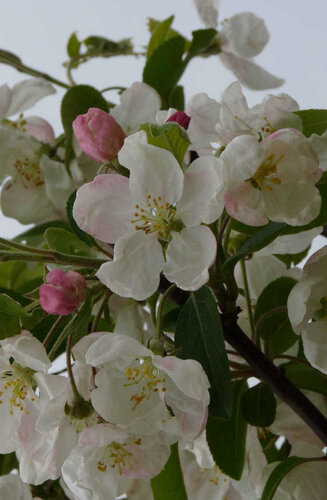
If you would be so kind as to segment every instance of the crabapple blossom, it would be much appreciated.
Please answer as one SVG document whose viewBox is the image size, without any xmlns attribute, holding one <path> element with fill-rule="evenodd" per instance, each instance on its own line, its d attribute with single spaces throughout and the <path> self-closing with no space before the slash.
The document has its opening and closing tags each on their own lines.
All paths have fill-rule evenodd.
<svg viewBox="0 0 327 500">
<path fill-rule="evenodd" d="M 222 212 L 223 206 L 220 191 L 222 187 L 220 176 L 222 165 L 218 158 L 201 158 L 194 161 L 187 169 L 184 175 L 177 161 L 170 152 L 147 143 L 146 133 L 142 131 L 127 138 L 119 154 L 119 162 L 131 171 L 129 179 L 117 174 L 98 175 L 92 183 L 86 184 L 78 190 L 73 213 L 78 225 L 88 233 L 103 241 L 115 243 L 114 260 L 102 265 L 97 274 L 100 280 L 119 295 L 141 300 L 153 294 L 159 283 L 159 275 L 162 270 L 167 278 L 183 289 L 192 290 L 200 288 L 208 279 L 208 269 L 214 259 L 216 251 L 215 239 L 210 229 L 200 223 L 210 223 L 216 220 Z M 165 247 L 165 256 L 161 245 L 159 239 Z"/>
<path fill-rule="evenodd" d="M 296 226 L 304 225 L 312 221 L 319 213 L 321 205 L 321 199 L 319 191 L 315 185 L 322 173 L 318 166 L 318 158 L 307 140 L 299 131 L 292 129 L 282 129 L 269 136 L 260 143 L 253 137 L 247 136 L 237 137 L 230 142 L 219 158 L 224 162 L 224 178 L 226 187 L 225 202 L 225 207 L 228 214 L 240 221 L 250 225 L 259 226 L 267 223 L 268 219 L 278 222 L 284 222 Z"/>
<path fill-rule="evenodd" d="M 125 427 L 135 433 L 149 434 L 161 431 L 176 436 L 180 435 L 189 438 L 195 437 L 203 430 L 207 417 L 207 408 L 209 401 L 208 380 L 200 364 L 193 360 L 182 360 L 172 356 L 164 357 L 156 355 L 133 338 L 122 334 L 103 334 L 96 336 L 85 353 L 85 363 L 97 369 L 95 377 L 95 388 L 91 393 L 91 399 L 94 409 L 107 421 Z M 165 405 L 172 409 L 175 416 L 171 416 Z M 111 398 L 105 397 L 109 390 Z"/>
<path fill-rule="evenodd" d="M 261 90 L 278 87 L 284 83 L 283 79 L 274 76 L 253 62 L 252 57 L 259 54 L 262 51 L 269 39 L 269 34 L 263 20 L 252 13 L 248 12 L 242 12 L 222 21 L 222 26 L 218 34 L 219 56 L 221 61 L 227 68 L 233 72 L 241 84 L 255 90 Z M 219 2 L 216 0 L 193 0 L 200 16 L 206 27 L 213 28 L 217 27 L 218 21 L 218 10 Z"/>
<path fill-rule="evenodd" d="M 327 373 L 326 351 L 327 316 L 326 301 L 327 289 L 326 283 L 327 275 L 327 247 L 325 246 L 312 255 L 303 268 L 303 275 L 291 291 L 288 300 L 288 314 L 294 331 L 299 334 L 301 333 L 305 355 L 309 362 L 316 368 L 324 373 Z"/>
<path fill-rule="evenodd" d="M 109 500 L 114 500 L 118 494 L 119 482 L 120 477 L 143 478 L 150 478 L 157 475 L 163 468 L 170 454 L 170 448 L 144 436 L 139 437 L 108 423 L 97 425 L 82 432 L 79 441 L 79 445 L 73 448 L 70 454 L 65 461 L 62 470 L 63 478 L 69 489 L 81 500 L 101 500 L 105 498 Z"/>
<path fill-rule="evenodd" d="M 90 108 L 86 114 L 80 115 L 73 121 L 73 128 L 75 135 L 82 150 L 89 156 L 98 162 L 103 163 L 113 160 L 117 155 L 123 144 L 126 135 L 120 126 L 112 116 L 101 109 L 95 108 Z"/>
<path fill-rule="evenodd" d="M 24 414 L 28 414 L 37 397 L 35 393 L 36 382 L 34 376 L 35 372 L 45 372 L 50 368 L 51 364 L 48 358 L 44 347 L 30 332 L 23 330 L 20 334 L 3 340 L 1 340 L 0 359 L 1 368 L 0 391 L 0 415 L 1 419 L 0 436 L 0 449 L 2 453 L 7 453 L 15 449 L 15 445 L 11 443 L 11 439 L 19 428 Z"/>
<path fill-rule="evenodd" d="M 9 474 L 0 476 L 0 498 L 8 500 L 32 500 L 32 495 L 29 485 L 24 483 L 21 479 L 19 475 L 15 474 Z M 33 497 L 36 500 L 36 497 Z"/>
<path fill-rule="evenodd" d="M 81 274 L 74 271 L 70 271 L 66 273 L 60 269 L 55 269 L 46 274 L 46 284 L 42 284 L 40 287 L 40 304 L 43 309 L 50 314 L 68 315 L 75 311 L 80 304 L 85 300 L 86 294 L 86 282 L 84 278 Z"/>
<path fill-rule="evenodd" d="M 170 116 L 167 120 L 167 122 L 176 122 L 180 124 L 183 128 L 187 130 L 190 122 L 192 118 L 182 111 L 177 111 L 171 115 Z"/>
</svg>

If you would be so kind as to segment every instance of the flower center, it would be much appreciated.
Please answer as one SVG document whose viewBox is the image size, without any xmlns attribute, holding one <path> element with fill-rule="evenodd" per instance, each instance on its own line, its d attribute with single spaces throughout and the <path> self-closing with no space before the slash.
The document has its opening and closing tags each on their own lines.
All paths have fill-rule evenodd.
<svg viewBox="0 0 327 500">
<path fill-rule="evenodd" d="M 18 159 L 15 160 L 14 167 L 21 178 L 25 187 L 30 187 L 32 184 L 36 187 L 40 186 L 44 184 L 44 180 L 43 175 L 41 171 L 37 162 L 32 160 L 26 157 L 22 160 Z"/>
<path fill-rule="evenodd" d="M 23 116 L 23 114 L 22 112 L 19 116 L 18 120 L 9 122 L 12 127 L 17 130 L 19 130 L 24 133 L 26 132 L 26 127 L 25 127 L 27 123 Z"/>
<path fill-rule="evenodd" d="M 138 361 L 137 366 L 130 367 L 125 370 L 125 375 L 128 381 L 124 386 L 136 385 L 140 384 L 140 391 L 137 393 L 131 396 L 131 401 L 133 405 L 133 410 L 144 400 L 149 400 L 153 392 L 158 392 L 160 387 L 162 392 L 166 392 L 166 387 L 164 386 L 165 378 L 161 378 L 160 370 L 153 365 L 150 358 L 146 358 Z"/>
<path fill-rule="evenodd" d="M 137 204 L 136 203 L 134 217 L 131 221 L 136 230 L 143 230 L 146 234 L 153 233 L 157 233 L 158 237 L 167 240 L 169 237 L 170 230 L 180 230 L 182 229 L 182 222 L 175 219 L 176 211 L 176 207 L 168 203 L 163 201 L 161 197 L 156 198 L 148 194 L 147 199 L 147 204 L 145 208 Z M 179 229 L 180 224 L 181 228 Z"/>
<path fill-rule="evenodd" d="M 74 429 L 76 433 L 80 433 L 84 430 L 89 427 L 91 427 L 99 422 L 99 417 L 94 413 L 87 417 L 82 419 L 81 418 L 77 418 L 71 415 L 68 417 L 68 421 L 69 425 L 70 426 Z"/>
<path fill-rule="evenodd" d="M 1 376 L 1 382 L 4 383 L 0 392 L 0 399 L 6 391 L 11 392 L 11 396 L 9 398 L 10 410 L 10 414 L 13 415 L 14 407 L 28 414 L 29 414 L 25 407 L 25 400 L 30 390 L 32 390 L 34 383 L 33 371 L 29 368 L 23 368 L 14 362 L 10 370 L 4 371 Z M 31 401 L 35 401 L 34 394 L 30 397 Z M 0 404 L 4 404 L 1 398 L 0 400 Z"/>
<path fill-rule="evenodd" d="M 276 160 L 273 154 L 267 156 L 264 162 L 260 165 L 255 173 L 251 178 L 246 180 L 246 182 L 250 182 L 254 188 L 259 189 L 265 188 L 272 191 L 272 186 L 281 184 L 281 179 L 276 175 L 277 169 L 277 165 L 281 158 Z"/>
<path fill-rule="evenodd" d="M 220 480 L 221 479 L 223 475 L 221 471 L 216 464 L 211 468 L 204 468 L 202 472 L 207 474 L 208 480 L 210 483 L 214 485 L 218 485 Z M 224 477 L 223 481 L 225 482 L 227 481 L 226 477 Z"/>
<path fill-rule="evenodd" d="M 108 466 L 113 469 L 117 468 L 121 476 L 122 473 L 122 469 L 126 467 L 133 469 L 133 462 L 136 463 L 135 459 L 132 452 L 130 452 L 126 449 L 127 443 L 120 444 L 114 441 L 109 445 L 105 449 L 104 453 L 101 459 L 97 463 L 97 468 L 100 472 L 104 472 L 107 470 Z M 134 441 L 137 445 L 141 444 L 141 438 Z"/>
</svg>

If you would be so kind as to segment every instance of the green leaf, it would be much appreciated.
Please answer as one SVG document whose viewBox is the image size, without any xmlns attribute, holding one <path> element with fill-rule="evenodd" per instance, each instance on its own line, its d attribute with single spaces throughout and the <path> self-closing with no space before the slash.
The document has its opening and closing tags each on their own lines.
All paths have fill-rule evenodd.
<svg viewBox="0 0 327 500">
<path fill-rule="evenodd" d="M 281 223 L 270 223 L 258 231 L 245 242 L 240 248 L 237 253 L 233 255 L 227 259 L 223 266 L 223 271 L 230 272 L 235 266 L 240 259 L 263 248 L 273 241 L 281 232 L 286 225 L 287 224 Z"/>
<path fill-rule="evenodd" d="M 119 55 L 128 54 L 133 50 L 133 46 L 130 39 L 123 39 L 119 41 L 114 41 L 107 39 L 103 37 L 91 35 L 92 36 L 87 37 L 83 42 L 87 49 L 87 55 L 95 53 L 102 57 L 109 57 Z"/>
<path fill-rule="evenodd" d="M 184 90 L 183 86 L 177 85 L 173 90 L 170 96 L 169 101 L 169 105 L 170 107 L 175 108 L 180 111 L 184 111 L 185 107 L 185 103 Z"/>
<path fill-rule="evenodd" d="M 185 487 L 184 480 L 179 458 L 178 449 L 178 444 L 176 443 L 171 446 L 171 454 L 163 470 L 155 477 L 151 479 L 151 486 L 154 500 L 186 500 L 188 499 Z"/>
<path fill-rule="evenodd" d="M 218 420 L 209 416 L 206 429 L 206 433 L 208 445 L 216 464 L 224 473 L 237 480 L 241 478 L 245 462 L 247 423 L 241 411 L 241 402 L 242 396 L 247 387 L 246 381 L 239 381 L 233 384 L 234 388 L 233 409 L 231 419 L 227 421 L 223 420 Z"/>
<path fill-rule="evenodd" d="M 210 414 L 218 418 L 230 418 L 233 398 L 232 392 L 231 377 L 225 347 L 222 327 L 215 298 L 211 290 L 208 287 L 204 286 L 195 292 L 192 292 L 188 300 L 181 310 L 176 327 L 175 340 L 176 348 L 181 348 L 177 355 L 183 359 L 195 359 L 201 364 L 207 375 L 211 385 L 210 390 L 210 404 L 209 408 Z"/>
<path fill-rule="evenodd" d="M 181 76 L 185 68 L 182 58 L 184 52 L 185 42 L 184 38 L 180 36 L 175 36 L 165 42 L 155 49 L 147 61 L 143 73 L 143 81 L 152 87 L 158 92 L 162 99 L 162 104 L 164 108 L 167 107 L 169 101 L 169 97 Z"/>
<path fill-rule="evenodd" d="M 162 125 L 158 125 L 146 123 L 140 125 L 139 130 L 144 130 L 147 134 L 148 143 L 168 150 L 173 154 L 180 165 L 183 163 L 184 157 L 188 147 L 190 145 L 190 141 L 186 132 L 180 125 L 174 122 L 168 122 Z"/>
<path fill-rule="evenodd" d="M 285 351 L 295 343 L 299 337 L 294 333 L 289 320 L 287 310 L 287 302 L 289 294 L 296 283 L 295 279 L 288 277 L 281 277 L 271 283 L 263 290 L 258 299 L 254 316 L 254 320 L 258 329 L 258 333 L 266 342 L 270 352 L 274 355 Z"/>
<path fill-rule="evenodd" d="M 327 382 L 326 375 L 308 365 L 298 362 L 290 362 L 279 366 L 284 372 L 285 376 L 299 388 L 304 390 L 308 390 L 319 393 L 327 397 Z"/>
<path fill-rule="evenodd" d="M 280 436 L 272 433 L 266 429 L 262 430 L 258 428 L 258 438 L 264 454 L 266 458 L 268 464 L 278 461 L 285 460 L 289 455 L 291 451 L 291 445 L 286 438 L 284 442 L 281 447 L 276 448 L 276 443 Z"/>
<path fill-rule="evenodd" d="M 91 247 L 95 244 L 93 237 L 87 234 L 86 232 L 79 228 L 73 216 L 73 208 L 76 197 L 76 191 L 74 191 L 70 196 L 67 201 L 66 210 L 67 216 L 70 226 L 71 229 L 78 238 L 85 243 L 90 247 Z"/>
<path fill-rule="evenodd" d="M 19 468 L 19 464 L 15 452 L 13 452 L 9 454 L 1 454 L 0 457 L 0 475 L 5 475 L 10 473 L 13 469 L 17 469 Z"/>
<path fill-rule="evenodd" d="M 313 458 L 302 458 L 293 456 L 288 458 L 279 464 L 273 471 L 270 475 L 265 485 L 262 495 L 261 500 L 272 500 L 277 490 L 279 485 L 286 475 L 296 467 L 300 465 L 309 462 L 317 460 Z"/>
<path fill-rule="evenodd" d="M 98 108 L 108 112 L 109 110 L 108 103 L 96 89 L 87 85 L 77 85 L 70 88 L 65 94 L 62 100 L 61 107 L 61 117 L 63 126 L 66 136 L 66 153 L 65 162 L 67 169 L 70 162 L 74 157 L 74 152 L 72 144 L 73 132 L 72 124 L 76 117 L 81 114 L 87 113 L 88 109 L 92 107 Z"/>
<path fill-rule="evenodd" d="M 69 38 L 67 45 L 67 52 L 69 57 L 72 58 L 78 56 L 80 52 L 81 43 L 78 39 L 76 33 L 77 32 L 73 32 Z"/>
<path fill-rule="evenodd" d="M 310 244 L 306 249 L 301 252 L 294 254 L 275 254 L 275 256 L 285 264 L 288 269 L 300 263 L 307 255 L 310 249 Z"/>
<path fill-rule="evenodd" d="M 92 300 L 93 290 L 88 289 L 85 301 L 76 319 L 73 324 L 71 329 L 73 337 L 73 344 L 77 343 L 82 337 L 89 333 L 89 330 L 92 313 Z"/>
<path fill-rule="evenodd" d="M 10 66 L 14 66 L 14 68 L 17 64 L 22 64 L 22 62 L 20 58 L 11 52 L 1 49 L 0 50 L 0 63 L 2 63 Z"/>
<path fill-rule="evenodd" d="M 172 23 L 174 19 L 173 15 L 162 21 L 157 21 L 155 26 L 153 22 L 152 23 L 153 30 L 151 31 L 152 35 L 149 42 L 147 52 L 147 60 L 150 57 L 156 48 L 166 41 L 178 35 L 179 34 L 170 28 Z M 150 19 L 149 24 L 150 26 Z"/>
<path fill-rule="evenodd" d="M 294 113 L 301 117 L 303 125 L 303 133 L 306 137 L 310 137 L 313 134 L 322 135 L 327 128 L 327 110 L 323 109 L 311 109 L 307 110 L 301 110 Z"/>
<path fill-rule="evenodd" d="M 39 242 L 43 241 L 43 237 L 46 230 L 51 227 L 69 229 L 69 225 L 65 221 L 59 220 L 55 220 L 53 221 L 46 222 L 35 226 L 28 230 L 21 233 L 14 238 L 13 237 L 13 241 L 17 242 L 26 241 L 29 245 L 33 243 L 33 246 L 36 246 L 36 241 Z"/>
<path fill-rule="evenodd" d="M 249 389 L 242 395 L 241 406 L 243 414 L 248 423 L 254 426 L 267 427 L 271 425 L 274 421 L 276 413 L 276 403 L 275 396 L 268 385 L 260 383 Z"/>
<path fill-rule="evenodd" d="M 24 310 L 20 304 L 10 297 L 6 295 L 0 294 L 0 339 L 4 339 L 15 335 L 21 332 L 21 318 L 30 316 Z"/>
<path fill-rule="evenodd" d="M 217 35 L 217 31 L 212 28 L 207 29 L 203 29 L 197 30 L 192 32 L 193 37 L 188 52 L 186 60 L 188 61 L 205 51 L 214 41 Z"/>
<path fill-rule="evenodd" d="M 90 257 L 94 255 L 93 254 L 90 247 L 74 234 L 64 229 L 58 228 L 48 228 L 45 233 L 45 239 L 49 247 L 50 248 L 65 254 Z"/>
</svg>

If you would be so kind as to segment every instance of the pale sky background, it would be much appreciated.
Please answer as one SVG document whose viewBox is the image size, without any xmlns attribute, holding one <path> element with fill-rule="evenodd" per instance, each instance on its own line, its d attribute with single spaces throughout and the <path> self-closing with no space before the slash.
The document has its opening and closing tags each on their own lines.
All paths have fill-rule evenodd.
<svg viewBox="0 0 327 500">
<path fill-rule="evenodd" d="M 149 37 L 146 25 L 146 18 L 151 17 L 161 20 L 175 13 L 174 28 L 189 38 L 192 30 L 203 27 L 191 0 L 0 0 L 0 47 L 15 53 L 28 65 L 51 74 L 66 82 L 65 71 L 61 64 L 66 58 L 66 43 L 71 33 L 76 30 L 80 39 L 92 34 L 116 40 L 131 36 L 137 50 L 142 50 Z M 299 102 L 301 109 L 315 108 L 327 108 L 327 32 L 326 28 L 327 4 L 324 0 L 230 0 L 221 0 L 220 20 L 243 11 L 251 11 L 265 19 L 271 38 L 263 52 L 255 60 L 272 73 L 286 79 L 286 84 L 272 92 L 287 92 Z M 98 88 L 115 85 L 128 86 L 133 82 L 142 78 L 143 58 L 121 57 L 109 59 L 98 59 L 84 65 L 73 74 L 77 82 L 90 84 Z M 211 97 L 219 99 L 221 92 L 236 78 L 220 64 L 219 57 L 193 60 L 182 80 L 188 98 L 198 92 L 206 92 Z M 30 114 L 42 116 L 52 124 L 57 134 L 61 132 L 59 106 L 63 91 L 58 88 L 57 94 L 44 99 L 31 110 Z M 0 216 L 0 236 L 10 237 L 27 228 L 14 220 Z M 0 64 L 0 84 L 7 83 L 11 86 L 27 76 Z M 267 93 L 245 90 L 250 106 L 260 102 Z M 109 96 L 114 102 L 117 96 L 113 94 Z"/>
</svg>

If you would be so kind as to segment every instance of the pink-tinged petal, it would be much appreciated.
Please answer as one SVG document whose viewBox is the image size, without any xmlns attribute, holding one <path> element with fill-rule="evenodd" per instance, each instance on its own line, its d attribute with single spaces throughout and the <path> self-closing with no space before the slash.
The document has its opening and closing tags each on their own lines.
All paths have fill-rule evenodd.
<svg viewBox="0 0 327 500">
<path fill-rule="evenodd" d="M 155 113 L 161 109 L 161 100 L 159 95 L 153 88 L 146 84 L 141 82 L 135 82 L 121 94 L 121 104 L 115 107 L 111 110 L 111 114 L 117 121 L 127 135 L 132 134 L 138 130 L 140 124 L 146 122 L 154 123 L 155 119 Z"/>
<path fill-rule="evenodd" d="M 176 203 L 181 198 L 183 186 L 183 173 L 176 159 L 168 150 L 148 144 L 146 134 L 143 130 L 126 138 L 124 145 L 120 151 L 118 157 L 121 164 L 130 170 L 130 189 L 133 197 L 141 202 L 145 202 L 148 194 L 156 198 L 161 197 L 165 202 L 172 203 Z"/>
<path fill-rule="evenodd" d="M 237 220 L 246 224 L 254 226 L 261 226 L 268 223 L 268 219 L 264 214 L 261 191 L 252 187 L 249 182 L 244 182 L 237 187 L 229 189 L 228 190 L 225 195 L 225 207 L 228 214 Z"/>
<path fill-rule="evenodd" d="M 243 12 L 232 16 L 223 22 L 220 32 L 224 50 L 231 52 L 241 57 L 248 58 L 253 57 L 261 52 L 269 40 L 269 34 L 263 20 L 250 12 Z"/>
<path fill-rule="evenodd" d="M 7 116 L 7 113 L 11 102 L 12 94 L 10 89 L 7 84 L 4 84 L 0 86 L 0 120 Z"/>
<path fill-rule="evenodd" d="M 51 367 L 51 363 L 48 358 L 46 351 L 42 343 L 35 338 L 30 332 L 23 330 L 21 334 L 2 340 L 1 345 L 4 351 L 8 357 L 13 357 L 15 361 L 24 367 L 28 367 L 36 371 L 46 372 Z"/>
<path fill-rule="evenodd" d="M 126 135 L 115 119 L 111 115 L 100 109 L 96 108 L 90 108 L 86 114 L 80 115 L 73 121 L 73 129 L 78 142 L 84 153 L 99 163 L 104 163 L 112 160 L 116 157 L 124 142 Z"/>
<path fill-rule="evenodd" d="M 129 436 L 128 432 L 116 426 L 109 423 L 103 424 L 98 424 L 86 429 L 81 433 L 79 441 L 79 446 L 95 446 L 99 447 L 107 445 L 114 441 L 123 442 L 127 440 Z"/>
<path fill-rule="evenodd" d="M 126 297 L 131 297 L 137 300 L 144 300 L 155 292 L 158 289 L 160 273 L 164 266 L 164 259 L 162 253 L 162 248 L 155 235 L 148 235 L 141 231 L 137 231 L 132 235 L 119 239 L 115 246 L 114 253 L 114 260 L 102 265 L 96 274 L 100 281 L 117 294 Z"/>
<path fill-rule="evenodd" d="M 185 290 L 197 290 L 208 281 L 209 277 L 208 269 L 212 264 L 215 258 L 216 252 L 216 241 L 214 236 L 210 229 L 206 226 L 199 226 L 195 227 L 189 227 L 182 230 L 181 233 L 172 233 L 172 240 L 169 245 L 166 252 L 166 263 L 164 267 L 164 273 L 168 280 Z"/>
<path fill-rule="evenodd" d="M 114 243 L 125 234 L 135 229 L 131 223 L 133 216 L 133 201 L 131 197 L 129 186 L 129 179 L 123 176 L 114 174 L 103 174 L 98 176 L 90 183 L 84 184 L 78 191 L 73 210 L 73 216 L 77 223 L 82 229 L 96 238 L 106 242 Z"/>
<path fill-rule="evenodd" d="M 46 143 L 53 145 L 55 144 L 55 134 L 53 129 L 49 122 L 42 118 L 37 116 L 30 116 L 25 119 L 26 123 L 24 126 L 24 131 L 27 135 L 31 135 L 40 141 Z"/>
<path fill-rule="evenodd" d="M 220 0 L 193 0 L 199 15 L 206 28 L 216 28 L 218 23 L 218 11 Z"/>
<path fill-rule="evenodd" d="M 228 52 L 223 52 L 219 54 L 221 60 L 226 67 L 231 70 L 240 82 L 240 83 L 253 90 L 262 90 L 279 87 L 284 84 L 284 79 L 276 77 L 263 69 L 250 60 L 245 59 Z"/>
<path fill-rule="evenodd" d="M 182 393 L 189 397 L 202 402 L 207 405 L 209 404 L 209 394 L 208 389 L 210 386 L 208 379 L 201 365 L 196 360 L 188 359 L 189 360 L 180 359 L 174 356 L 163 357 L 158 355 L 154 355 L 152 361 L 153 365 L 164 371 L 171 379 Z"/>
<path fill-rule="evenodd" d="M 223 163 L 220 159 L 213 157 L 201 157 L 194 161 L 187 169 L 184 176 L 184 186 L 182 198 L 177 205 L 177 217 L 181 217 L 185 225 L 190 226 L 196 226 L 203 222 L 209 224 L 217 220 L 223 211 L 224 205 L 222 178 L 223 174 Z"/>
<path fill-rule="evenodd" d="M 22 81 L 16 84 L 12 89 L 12 100 L 8 111 L 6 116 L 10 116 L 17 113 L 20 113 L 32 107 L 36 103 L 43 98 L 49 95 L 56 93 L 55 89 L 50 83 L 43 79 L 39 78 L 31 78 Z"/>
<path fill-rule="evenodd" d="M 85 300 L 87 287 L 86 282 L 83 276 L 75 271 L 71 271 L 66 273 L 60 269 L 56 269 L 49 272 L 46 277 L 46 284 L 40 285 L 40 304 L 43 309 L 50 314 L 68 315 L 75 311 L 80 304 Z"/>
</svg>

